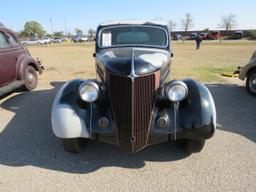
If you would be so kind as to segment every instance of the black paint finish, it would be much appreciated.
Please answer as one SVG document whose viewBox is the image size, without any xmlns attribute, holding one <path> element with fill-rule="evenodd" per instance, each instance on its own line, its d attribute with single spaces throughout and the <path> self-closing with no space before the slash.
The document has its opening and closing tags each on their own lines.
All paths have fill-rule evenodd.
<svg viewBox="0 0 256 192">
<path fill-rule="evenodd" d="M 215 115 L 215 106 L 211 95 L 207 88 L 202 84 L 191 79 L 183 80 L 187 85 L 189 90 L 187 99 L 180 103 L 179 112 L 179 117 L 177 133 L 177 139 L 208 139 L 213 136 L 216 128 L 216 121 L 214 121 Z M 168 141 L 169 140 L 173 140 L 174 127 L 173 114 L 173 104 L 169 100 L 159 93 L 154 112 L 151 122 L 151 126 L 147 144 L 154 144 Z M 96 138 L 105 142 L 110 143 L 118 144 L 118 139 L 116 130 L 112 127 L 113 117 L 107 96 L 102 101 L 92 105 L 93 111 L 93 121 L 92 134 Z M 70 82 L 64 91 L 60 101 L 63 104 L 68 104 L 73 108 L 74 112 L 79 113 L 81 109 L 86 110 L 90 110 L 91 105 L 82 105 L 79 102 L 78 88 L 82 82 L 81 80 L 75 80 Z M 166 115 L 170 118 L 170 123 L 167 128 L 158 128 L 156 124 L 157 117 Z M 110 120 L 110 126 L 104 129 L 100 128 L 98 124 L 99 119 L 104 116 Z M 77 115 L 84 119 L 87 125 L 89 125 L 89 117 L 83 117 L 79 114 Z"/>
<path fill-rule="evenodd" d="M 140 76 L 149 74 L 155 72 L 159 70 L 167 70 L 168 66 L 170 68 L 171 56 L 170 52 L 155 49 L 143 48 L 115 48 L 103 50 L 96 55 L 96 65 L 103 65 L 103 68 L 107 69 L 113 73 L 124 76 L 129 76 L 131 73 L 132 65 L 134 65 L 134 71 L 136 75 Z"/>
<path fill-rule="evenodd" d="M 184 80 L 188 88 L 188 95 L 186 99 L 180 103 L 179 107 L 178 116 L 177 139 L 208 139 L 212 137 L 216 129 L 216 115 L 214 102 L 212 97 L 207 87 L 200 83 L 191 79 Z M 168 100 L 164 96 L 160 96 L 157 101 L 155 114 L 153 118 L 153 123 L 151 126 L 149 142 L 153 144 L 161 142 L 161 140 L 157 140 L 153 139 L 161 136 L 165 141 L 169 140 L 173 140 L 174 128 L 174 108 L 173 103 Z M 166 116 L 166 115 L 170 118 L 170 123 L 168 127 L 164 128 L 158 128 L 156 122 L 157 118 L 160 116 Z M 169 137 L 166 136 L 169 135 Z"/>
<path fill-rule="evenodd" d="M 92 109 L 92 134 L 94 138 L 111 143 L 120 144 L 118 137 L 118 128 L 114 116 L 116 111 L 112 111 L 111 107 L 114 101 L 110 97 L 108 85 L 113 83 L 109 75 L 116 75 L 122 78 L 130 78 L 134 80 L 131 76 L 134 72 L 136 78 L 143 78 L 148 75 L 156 74 L 160 74 L 157 81 L 161 83 L 156 86 L 154 106 L 150 110 L 152 113 L 149 130 L 149 134 L 146 143 L 151 144 L 159 143 L 174 139 L 174 104 L 165 97 L 162 91 L 166 82 L 169 80 L 171 60 L 172 55 L 170 49 L 154 49 L 139 47 L 128 47 L 101 49 L 96 46 L 96 68 L 97 80 L 101 87 L 102 93 L 100 100 L 93 104 L 89 104 L 82 101 L 79 96 L 78 91 L 80 84 L 84 81 L 78 80 L 70 81 L 63 92 L 60 103 L 69 105 L 76 113 L 80 113 L 81 109 L 89 111 Z M 177 139 L 207 139 L 213 136 L 216 126 L 216 115 L 215 107 L 212 96 L 206 87 L 200 83 L 191 79 L 184 80 L 188 88 L 188 97 L 179 104 L 178 116 Z M 141 121 L 146 118 L 142 114 L 135 118 L 130 118 L 125 116 L 128 112 L 124 110 L 132 107 L 127 106 L 123 108 L 122 118 L 131 119 L 137 119 L 138 122 L 132 121 L 123 126 L 129 126 L 131 123 L 140 125 Z M 169 120 L 169 125 L 165 128 L 158 128 L 156 124 L 157 118 L 161 116 L 167 116 Z M 98 122 L 101 117 L 107 117 L 110 122 L 110 126 L 104 129 L 99 127 Z M 135 94 L 125 94 L 125 91 L 121 93 L 122 97 L 129 96 L 133 99 Z M 91 117 L 83 117 L 78 114 L 88 125 Z M 146 145 L 143 144 L 142 147 L 131 151 L 137 151 Z M 137 87 L 139 91 L 146 87 Z M 143 96 L 142 90 L 138 96 Z M 115 91 L 121 91 L 121 88 Z M 144 99 L 140 100 L 139 104 Z M 141 131 L 136 128 L 136 131 Z M 136 89 L 132 87 L 134 91 Z M 134 114 L 137 114 L 135 110 Z"/>
</svg>

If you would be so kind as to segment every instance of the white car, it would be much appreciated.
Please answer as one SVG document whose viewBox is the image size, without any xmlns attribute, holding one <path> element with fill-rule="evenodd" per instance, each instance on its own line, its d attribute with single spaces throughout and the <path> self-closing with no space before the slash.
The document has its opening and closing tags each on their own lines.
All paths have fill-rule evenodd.
<svg viewBox="0 0 256 192">
<path fill-rule="evenodd" d="M 83 36 L 80 38 L 80 42 L 85 42 L 89 41 L 89 40 L 88 36 Z"/>
<path fill-rule="evenodd" d="M 42 40 L 38 39 L 30 39 L 32 40 L 25 41 L 21 41 L 21 42 L 23 46 L 32 45 L 38 45 L 45 44 Z"/>
<path fill-rule="evenodd" d="M 49 38 L 45 38 L 41 40 L 39 41 L 41 41 L 45 44 L 51 44 L 51 39 Z"/>
</svg>

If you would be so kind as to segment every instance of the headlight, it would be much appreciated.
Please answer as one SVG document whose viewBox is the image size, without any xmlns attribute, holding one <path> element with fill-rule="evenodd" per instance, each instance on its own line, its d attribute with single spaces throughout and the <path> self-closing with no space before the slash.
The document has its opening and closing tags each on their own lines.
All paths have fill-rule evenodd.
<svg viewBox="0 0 256 192">
<path fill-rule="evenodd" d="M 184 82 L 180 81 L 174 81 L 169 83 L 168 83 L 165 88 L 165 94 L 168 99 L 173 102 L 180 102 L 186 98 L 188 93 L 188 89 L 186 84 Z"/>
<path fill-rule="evenodd" d="M 96 82 L 92 81 L 86 81 L 80 85 L 79 89 L 79 93 L 82 100 L 89 103 L 93 103 L 94 102 L 98 99 L 99 95 L 99 86 Z"/>
</svg>

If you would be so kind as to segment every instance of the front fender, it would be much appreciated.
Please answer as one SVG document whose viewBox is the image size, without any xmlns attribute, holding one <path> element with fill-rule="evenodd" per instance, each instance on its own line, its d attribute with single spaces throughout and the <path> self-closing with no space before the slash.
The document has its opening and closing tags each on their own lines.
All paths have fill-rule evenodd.
<svg viewBox="0 0 256 192">
<path fill-rule="evenodd" d="M 244 80 L 245 80 L 245 79 L 249 73 L 251 69 L 252 70 L 254 68 L 256 68 L 256 52 L 255 50 L 251 58 L 249 63 L 243 67 L 241 71 L 239 73 L 239 79 Z"/>
<path fill-rule="evenodd" d="M 191 79 L 186 79 L 188 80 L 184 80 L 188 88 L 188 95 L 186 100 L 180 104 L 178 115 L 178 128 L 180 129 L 179 138 L 200 138 L 207 139 L 213 136 L 216 129 L 216 110 L 214 101 L 212 96 L 210 92 L 206 86 L 198 82 Z"/>
<path fill-rule="evenodd" d="M 17 60 L 18 67 L 17 70 L 17 80 L 22 80 L 24 79 L 25 69 L 29 64 L 36 68 L 36 70 L 40 73 L 38 74 L 42 74 L 43 70 L 39 63 L 34 59 L 31 56 L 23 54 L 24 55 L 19 56 Z"/>
<path fill-rule="evenodd" d="M 249 73 L 252 69 L 256 68 L 256 58 L 252 59 L 246 66 L 244 66 L 240 72 L 238 77 L 240 78 L 238 79 L 244 80 L 245 80 L 245 79 Z"/>
<path fill-rule="evenodd" d="M 208 139 L 212 137 L 216 129 L 216 111 L 214 102 L 213 98 L 211 94 L 206 86 L 198 82 L 191 79 L 187 79 L 183 81 L 188 87 L 188 94 L 186 99 L 178 104 L 178 107 L 175 107 L 175 104 L 169 101 L 165 96 L 161 96 L 161 99 L 158 100 L 156 107 L 156 112 L 153 118 L 153 123 L 151 128 L 151 132 L 152 138 L 156 137 L 161 137 L 168 139 L 172 140 L 181 139 Z M 168 126 L 165 128 L 159 128 L 157 124 L 158 117 L 167 117 L 168 122 Z M 166 135 L 170 137 L 166 138 Z M 154 142 L 152 139 L 152 143 Z"/>
<path fill-rule="evenodd" d="M 92 109 L 89 104 L 86 108 L 79 107 L 77 102 L 80 97 L 78 91 L 79 87 L 83 81 L 78 79 L 65 83 L 57 93 L 53 103 L 51 117 L 53 133 L 59 138 L 90 138 L 90 132 L 91 134 L 90 127 L 91 127 L 90 122 L 86 121 L 91 115 Z"/>
</svg>

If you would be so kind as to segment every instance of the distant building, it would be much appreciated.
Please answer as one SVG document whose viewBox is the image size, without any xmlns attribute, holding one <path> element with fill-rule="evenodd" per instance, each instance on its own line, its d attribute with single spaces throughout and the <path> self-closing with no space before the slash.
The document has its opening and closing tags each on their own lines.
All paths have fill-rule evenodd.
<svg viewBox="0 0 256 192">
<path fill-rule="evenodd" d="M 224 30 L 217 30 L 213 29 L 215 30 L 210 30 L 208 33 L 219 31 L 220 32 L 222 36 L 235 36 L 235 35 L 237 31 L 242 32 L 244 37 L 248 37 L 250 32 L 251 31 L 252 31 L 256 30 L 256 29 L 250 29 L 236 30 L 232 30 L 228 31 Z M 190 36 L 192 34 L 199 34 L 205 31 L 201 30 L 201 31 L 199 30 L 195 31 L 195 30 L 193 31 L 187 31 L 189 32 L 181 31 L 173 31 L 171 32 L 172 36 L 180 35 L 185 36 Z"/>
</svg>

